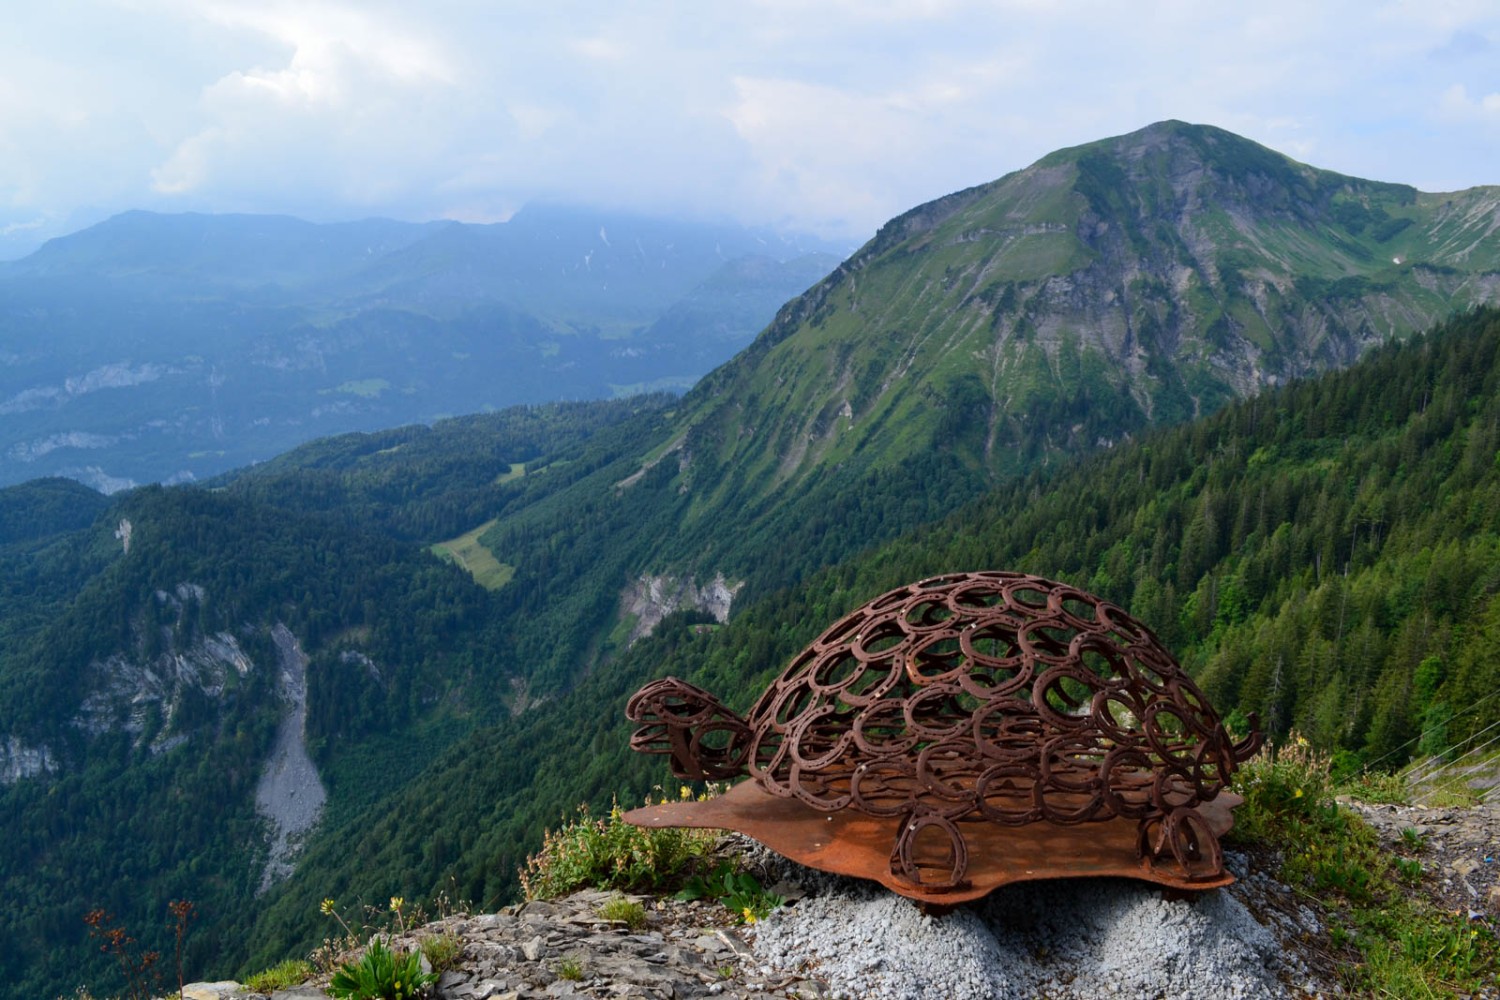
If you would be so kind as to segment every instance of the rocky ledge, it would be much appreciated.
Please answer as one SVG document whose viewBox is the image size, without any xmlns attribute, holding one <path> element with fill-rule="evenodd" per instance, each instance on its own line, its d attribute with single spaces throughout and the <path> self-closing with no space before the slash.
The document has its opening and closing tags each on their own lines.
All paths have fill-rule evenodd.
<svg viewBox="0 0 1500 1000">
<path fill-rule="evenodd" d="M 1342 997 L 1327 928 L 1304 896 L 1276 879 L 1277 857 L 1228 853 L 1236 884 L 1195 897 L 1166 896 L 1148 883 L 1107 879 L 1058 880 L 1005 887 L 978 903 L 936 918 L 879 886 L 802 869 L 757 846 L 734 845 L 763 879 L 792 902 L 758 924 L 737 927 L 719 903 L 627 896 L 645 907 L 645 925 L 635 929 L 600 916 L 601 906 L 618 894 L 595 891 L 508 907 L 494 914 L 453 916 L 398 937 L 393 946 L 410 950 L 422 937 L 452 933 L 463 945 L 456 966 L 442 974 L 433 995 L 441 1000 L 549 1000 L 553 998 L 775 998 L 785 1000 L 1030 997 L 1076 1000 Z M 1500 806 L 1466 810 L 1424 810 L 1405 807 L 1359 807 L 1392 851 L 1420 851 L 1425 871 L 1417 890 L 1488 925 L 1500 918 L 1495 855 L 1500 846 Z M 316 983 L 268 995 L 249 993 L 232 982 L 189 986 L 190 1000 L 304 1000 L 326 996 Z M 1500 1000 L 1500 986 L 1478 996 Z"/>
<path fill-rule="evenodd" d="M 728 912 L 719 904 L 626 895 L 646 908 L 646 926 L 637 930 L 599 916 L 600 907 L 619 893 L 583 891 L 558 900 L 529 902 L 486 915 L 449 917 L 392 940 L 393 948 L 416 949 L 420 938 L 451 932 L 464 943 L 458 965 L 442 975 L 433 994 L 442 1000 L 547 1000 L 582 997 L 664 1000 L 704 997 L 822 1000 L 830 994 L 811 974 L 769 974 L 755 960 L 745 928 L 730 925 Z M 192 986 L 194 1000 L 296 1000 L 327 995 L 319 988 L 306 986 L 267 995 L 247 992 L 233 982 Z"/>
<path fill-rule="evenodd" d="M 1418 861 L 1423 867 L 1421 890 L 1446 910 L 1476 919 L 1500 920 L 1500 800 L 1466 808 L 1435 808 L 1419 806 L 1377 805 L 1348 801 L 1343 804 L 1357 811 L 1376 832 L 1385 850 Z"/>
</svg>

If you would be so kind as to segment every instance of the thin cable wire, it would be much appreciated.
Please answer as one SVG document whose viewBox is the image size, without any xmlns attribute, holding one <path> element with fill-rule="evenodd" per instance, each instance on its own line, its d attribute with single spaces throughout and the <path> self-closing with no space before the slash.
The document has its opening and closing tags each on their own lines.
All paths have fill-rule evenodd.
<svg viewBox="0 0 1500 1000">
<path fill-rule="evenodd" d="M 1422 731 L 1415 737 L 1401 744 L 1384 754 L 1365 764 L 1361 773 L 1367 773 L 1376 764 L 1419 742 L 1430 733 L 1435 732 L 1450 722 L 1473 712 L 1480 706 L 1493 699 L 1500 697 L 1500 689 L 1497 690 L 1479 699 L 1444 722 Z"/>
<path fill-rule="evenodd" d="M 1442 762 L 1440 758 L 1432 758 L 1440 762 L 1427 770 L 1423 769 L 1424 765 L 1431 762 L 1425 762 L 1406 774 L 1406 778 L 1408 782 L 1420 781 L 1425 780 L 1449 768 L 1475 751 L 1471 749 L 1452 761 Z M 1455 750 L 1476 739 L 1485 733 L 1500 726 L 1500 719 L 1485 727 L 1450 749 Z M 1497 737 L 1488 741 L 1480 747 L 1487 746 L 1496 741 Z"/>
</svg>

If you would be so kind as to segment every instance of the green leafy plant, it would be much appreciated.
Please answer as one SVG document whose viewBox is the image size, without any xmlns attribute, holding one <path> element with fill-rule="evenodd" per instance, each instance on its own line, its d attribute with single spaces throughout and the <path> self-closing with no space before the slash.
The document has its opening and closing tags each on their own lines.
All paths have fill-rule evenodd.
<svg viewBox="0 0 1500 1000">
<path fill-rule="evenodd" d="M 698 875 L 691 877 L 676 897 L 680 900 L 717 899 L 725 905 L 740 923 L 753 923 L 764 918 L 785 902 L 778 894 L 768 892 L 751 873 L 737 871 L 729 861 L 721 861 L 711 874 L 705 877 Z"/>
<path fill-rule="evenodd" d="M 546 832 L 541 850 L 530 857 L 518 875 L 527 900 L 553 898 L 583 888 L 589 887 L 636 891 L 655 890 L 679 881 L 695 859 L 706 853 L 718 836 L 712 832 L 678 828 L 647 829 L 624 823 L 622 809 L 616 803 L 607 818 L 591 817 L 587 805 L 578 806 L 578 817 L 555 832 Z"/>
<path fill-rule="evenodd" d="M 598 914 L 606 920 L 623 922 L 632 930 L 642 929 L 647 923 L 645 907 L 639 902 L 620 896 L 614 896 L 598 908 Z"/>
<path fill-rule="evenodd" d="M 1244 764 L 1235 775 L 1234 788 L 1246 799 L 1235 815 L 1235 835 L 1241 839 L 1274 838 L 1279 831 L 1288 825 L 1310 821 L 1317 813 L 1326 813 L 1332 805 L 1328 775 L 1328 758 L 1314 751 L 1305 739 L 1296 735 L 1283 746 L 1263 752 Z"/>
<path fill-rule="evenodd" d="M 379 935 L 399 936 L 427 922 L 427 916 L 421 903 L 408 908 L 403 896 L 391 896 L 387 907 L 364 905 L 360 908 L 364 915 L 356 928 L 346 919 L 333 898 L 322 899 L 319 908 L 321 913 L 334 919 L 343 933 L 326 939 L 309 956 L 316 969 L 322 972 L 330 972 L 360 950 L 362 942 Z M 439 894 L 437 906 L 447 910 L 449 905 L 445 894 Z"/>
<path fill-rule="evenodd" d="M 574 957 L 568 957 L 560 960 L 556 968 L 556 973 L 560 979 L 571 981 L 582 981 L 584 974 L 582 962 Z"/>
<path fill-rule="evenodd" d="M 1425 846 L 1425 836 L 1415 828 L 1407 827 L 1401 830 L 1400 834 L 1402 843 L 1405 848 L 1414 852 L 1421 851 Z"/>
<path fill-rule="evenodd" d="M 437 979 L 437 975 L 421 972 L 419 952 L 393 952 L 377 937 L 371 939 L 360 961 L 345 963 L 336 970 L 327 990 L 337 1000 L 408 1000 L 422 995 L 428 985 Z"/>
<path fill-rule="evenodd" d="M 252 992 L 268 994 L 275 991 L 304 983 L 314 975 L 315 969 L 310 962 L 299 959 L 290 959 L 248 977 L 244 981 L 245 986 Z"/>
</svg>

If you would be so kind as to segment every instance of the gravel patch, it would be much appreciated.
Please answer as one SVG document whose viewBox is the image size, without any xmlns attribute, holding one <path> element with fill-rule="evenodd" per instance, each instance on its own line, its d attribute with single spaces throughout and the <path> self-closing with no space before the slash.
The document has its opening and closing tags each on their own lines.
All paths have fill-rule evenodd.
<svg viewBox="0 0 1500 1000">
<path fill-rule="evenodd" d="M 1229 892 L 1211 891 L 1193 901 L 1164 899 L 1159 888 L 1126 880 L 1082 880 L 1024 884 L 1001 889 L 980 904 L 937 917 L 926 915 L 911 901 L 854 880 L 822 880 L 816 895 L 778 911 L 757 926 L 753 947 L 759 959 L 778 971 L 815 971 L 837 997 L 901 1000 L 932 997 L 974 1000 L 1045 997 L 1060 1000 L 1176 1000 L 1297 997 L 1278 977 L 1281 948 L 1275 935 Z"/>
</svg>

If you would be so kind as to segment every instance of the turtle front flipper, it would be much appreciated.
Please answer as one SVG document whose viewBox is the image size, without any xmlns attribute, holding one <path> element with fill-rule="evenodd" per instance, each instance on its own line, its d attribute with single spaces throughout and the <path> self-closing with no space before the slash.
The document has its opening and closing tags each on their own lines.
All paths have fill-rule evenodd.
<svg viewBox="0 0 1500 1000">
<path fill-rule="evenodd" d="M 626 707 L 626 717 L 640 725 L 631 737 L 631 749 L 641 752 L 669 755 L 674 776 L 690 780 L 724 780 L 746 775 L 745 761 L 751 744 L 752 731 L 745 721 L 705 691 L 676 678 L 668 677 L 649 683 L 633 695 Z"/>
</svg>

